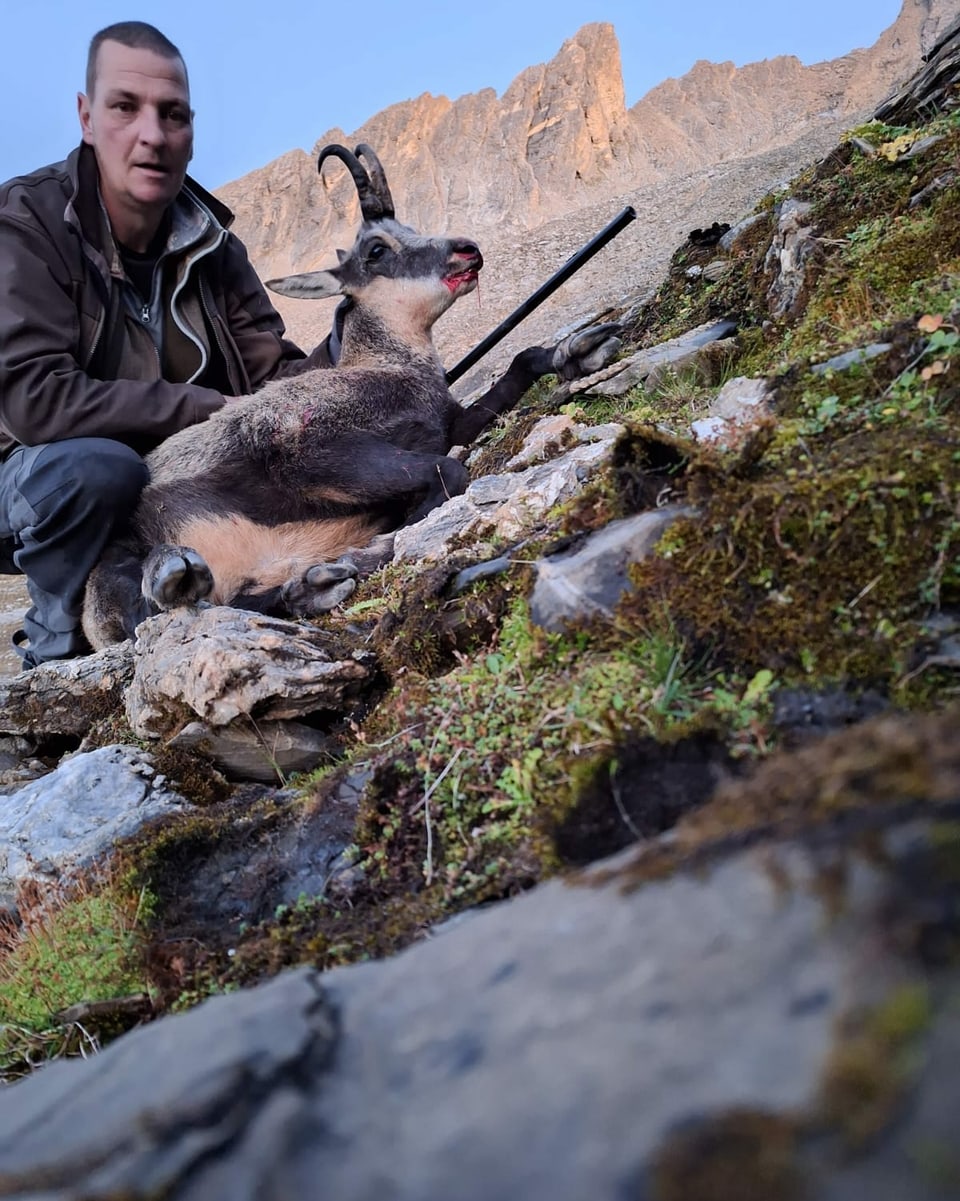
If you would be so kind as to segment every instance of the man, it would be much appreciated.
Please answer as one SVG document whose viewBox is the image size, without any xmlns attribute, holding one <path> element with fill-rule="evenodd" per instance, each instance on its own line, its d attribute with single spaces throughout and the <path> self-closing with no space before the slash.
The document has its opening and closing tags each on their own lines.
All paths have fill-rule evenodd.
<svg viewBox="0 0 960 1201">
<path fill-rule="evenodd" d="M 231 212 L 185 175 L 194 142 L 187 70 L 178 49 L 155 28 L 140 21 L 112 25 L 93 36 L 88 56 L 85 94 L 77 95 L 82 143 L 66 160 L 0 186 L 0 560 L 0 571 L 25 573 L 32 603 L 17 642 L 26 667 L 87 652 L 80 625 L 85 580 L 109 541 L 131 514 L 148 476 L 142 455 L 170 434 L 207 418 L 231 396 L 248 394 L 275 376 L 332 364 L 325 344 L 308 357 L 284 337 L 284 327 L 251 266 L 242 243 L 229 231 Z"/>
</svg>

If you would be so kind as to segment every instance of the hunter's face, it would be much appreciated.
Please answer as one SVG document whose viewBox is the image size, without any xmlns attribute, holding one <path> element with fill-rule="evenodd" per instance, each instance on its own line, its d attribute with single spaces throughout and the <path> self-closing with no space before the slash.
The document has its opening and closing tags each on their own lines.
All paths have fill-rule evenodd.
<svg viewBox="0 0 960 1201">
<path fill-rule="evenodd" d="M 180 58 L 166 58 L 146 49 L 135 49 L 107 40 L 99 47 L 93 95 L 77 97 L 83 140 L 94 148 L 99 168 L 101 193 L 115 230 L 127 224 L 159 223 L 165 210 L 180 191 L 192 153 L 193 126 L 186 72 Z"/>
</svg>

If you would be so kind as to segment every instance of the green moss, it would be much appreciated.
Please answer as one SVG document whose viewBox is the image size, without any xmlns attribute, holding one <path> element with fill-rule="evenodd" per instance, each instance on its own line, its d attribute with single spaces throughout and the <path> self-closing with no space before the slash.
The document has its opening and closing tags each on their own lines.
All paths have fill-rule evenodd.
<svg viewBox="0 0 960 1201">
<path fill-rule="evenodd" d="M 796 1123 L 787 1116 L 755 1110 L 739 1109 L 711 1118 L 671 1134 L 655 1154 L 652 1170 L 652 1196 L 655 1201 L 773 1201 L 798 1201 L 808 1194 L 798 1160 Z"/>
<path fill-rule="evenodd" d="M 895 1049 L 903 1047 L 918 1037 L 928 1028 L 930 1021 L 930 999 L 926 985 L 916 984 L 899 988 L 871 1014 L 869 1025 L 871 1032 L 881 1043 Z"/>
<path fill-rule="evenodd" d="M 924 804 L 932 808 L 954 801 L 960 788 L 960 748 L 954 735 L 960 712 L 956 706 L 935 714 L 887 714 L 834 733 L 798 750 L 780 752 L 755 763 L 744 775 L 722 782 L 706 804 L 682 818 L 674 828 L 670 842 L 645 847 L 643 855 L 622 868 L 590 875 L 592 884 L 615 880 L 630 890 L 710 858 L 713 853 L 758 834 L 793 836 L 834 821 L 846 814 L 872 809 Z M 842 900 L 842 883 L 824 878 L 818 882 L 825 900 L 833 907 L 833 899 Z M 944 865 L 949 870 L 949 851 Z"/>
<path fill-rule="evenodd" d="M 121 1032 L 125 1025 L 104 1015 L 99 1021 L 92 1017 L 84 1030 L 57 1015 L 80 1002 L 104 1002 L 148 992 L 148 978 L 144 963 L 145 929 L 154 900 L 145 889 L 135 894 L 113 880 L 100 879 L 78 886 L 69 894 L 54 894 L 25 891 L 19 899 L 20 923 L 4 920 L 0 925 L 0 1075 L 17 1075 L 24 1066 L 46 1058 L 77 1052 L 94 1034 L 101 1040 Z"/>
<path fill-rule="evenodd" d="M 236 940 L 229 959 L 221 961 L 216 988 L 221 991 L 255 982 L 289 967 L 308 963 L 322 970 L 347 964 L 377 959 L 397 952 L 420 937 L 443 916 L 443 910 L 434 894 L 416 896 L 363 898 L 341 907 L 329 900 L 303 897 L 296 905 L 281 908 L 271 919 L 243 931 Z"/>
<path fill-rule="evenodd" d="M 410 677 L 400 681 L 371 722 L 370 739 L 396 729 L 408 730 L 401 752 L 379 766 L 357 832 L 369 864 L 393 889 L 439 886 L 446 904 L 456 905 L 502 895 L 539 878 L 556 866 L 551 835 L 598 772 L 617 760 L 617 747 L 640 732 L 670 741 L 712 724 L 737 732 L 732 742 L 748 751 L 760 737 L 769 714 L 770 672 L 745 679 L 718 675 L 706 661 L 691 654 L 681 635 L 661 611 L 644 630 L 617 625 L 553 635 L 531 625 L 525 601 L 514 601 L 508 609 L 498 636 L 486 651 L 437 679 Z"/>
<path fill-rule="evenodd" d="M 412 668 L 420 674 L 433 676 L 448 671 L 459 656 L 487 643 L 494 636 L 512 590 L 521 588 L 528 574 L 522 570 L 474 585 L 454 597 L 447 591 L 458 570 L 473 563 L 472 557 L 453 552 L 437 566 L 423 569 L 414 578 L 405 580 L 401 587 L 394 586 L 388 576 L 386 580 L 387 609 L 371 632 L 370 643 L 386 676 L 395 677 Z"/>
<path fill-rule="evenodd" d="M 820 1113 L 830 1126 L 840 1130 L 847 1146 L 852 1149 L 861 1149 L 886 1129 L 903 1104 L 919 1067 L 917 1046 L 929 1024 L 930 1011 L 928 994 L 924 984 L 904 985 L 882 1004 L 869 1012 L 849 1016 L 842 1025 L 837 1043 L 826 1066 L 821 1092 Z"/>
<path fill-rule="evenodd" d="M 821 681 L 855 679 L 896 689 L 901 702 L 925 704 L 943 678 L 931 676 L 903 688 L 917 639 L 917 624 L 931 606 L 953 603 L 959 595 L 957 465 L 960 461 L 957 332 L 954 310 L 960 250 L 957 185 L 947 186 L 921 207 L 910 208 L 908 199 L 941 171 L 959 144 L 955 123 L 940 121 L 931 128 L 948 136 L 908 168 L 851 151 L 831 158 L 797 187 L 797 195 L 812 200 L 821 261 L 812 265 L 808 304 L 798 323 L 772 339 L 753 330 L 748 353 L 754 370 L 775 369 L 776 435 L 753 465 L 719 464 L 700 449 L 689 453 L 683 496 L 701 507 L 703 515 L 670 534 L 668 555 L 638 572 L 639 590 L 627 619 L 642 623 L 647 605 L 668 601 L 679 626 L 747 674 L 768 666 L 787 679 L 813 674 Z M 882 338 L 894 342 L 888 355 L 840 373 L 815 376 L 805 371 L 804 356 L 820 362 L 840 350 Z M 750 255 L 735 256 L 724 287 L 739 277 L 740 312 L 753 314 L 746 300 L 748 279 L 759 299 L 766 242 L 759 241 Z M 664 289 L 691 287 L 679 278 L 691 250 L 682 249 Z M 947 318 L 940 330 L 918 329 L 917 316 L 926 313 Z M 671 332 L 669 316 L 644 336 Z"/>
<path fill-rule="evenodd" d="M 740 479 L 700 470 L 687 486 L 687 499 L 700 507 L 700 516 L 676 524 L 664 553 L 637 569 L 638 591 L 624 607 L 625 619 L 642 623 L 649 608 L 667 603 L 676 621 L 699 641 L 719 648 L 743 671 L 772 670 L 800 675 L 812 656 L 822 677 L 896 684 L 916 637 L 915 624 L 933 604 L 950 602 L 960 597 L 960 522 L 957 517 L 960 424 L 914 420 L 908 414 L 882 428 L 831 431 L 820 438 L 796 436 L 795 429 L 782 429 L 764 459 Z"/>
</svg>

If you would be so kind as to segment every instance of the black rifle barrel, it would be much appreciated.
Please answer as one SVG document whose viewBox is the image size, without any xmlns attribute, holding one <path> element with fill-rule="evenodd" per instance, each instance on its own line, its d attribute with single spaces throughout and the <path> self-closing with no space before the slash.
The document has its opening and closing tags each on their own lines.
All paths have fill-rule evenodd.
<svg viewBox="0 0 960 1201">
<path fill-rule="evenodd" d="M 450 385 L 457 380 L 592 257 L 637 217 L 634 207 L 626 206 L 621 213 L 577 252 L 458 363 L 446 372 L 446 381 Z"/>
</svg>

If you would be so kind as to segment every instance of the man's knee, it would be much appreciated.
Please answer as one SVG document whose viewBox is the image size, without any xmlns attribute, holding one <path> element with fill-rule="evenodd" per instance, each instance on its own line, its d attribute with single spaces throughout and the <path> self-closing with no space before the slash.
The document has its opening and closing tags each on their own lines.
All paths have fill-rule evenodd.
<svg viewBox="0 0 960 1201">
<path fill-rule="evenodd" d="M 131 514 L 143 489 L 149 480 L 149 472 L 143 459 L 124 444 L 102 440 L 90 440 L 103 442 L 103 446 L 77 465 L 77 476 L 91 500 L 101 500 L 111 507 L 119 507 Z"/>
<path fill-rule="evenodd" d="M 67 504 L 92 511 L 130 516 L 150 475 L 143 459 L 126 445 L 109 439 L 83 438 L 54 443 L 29 450 L 18 485 L 21 493 L 38 513 Z"/>
</svg>

